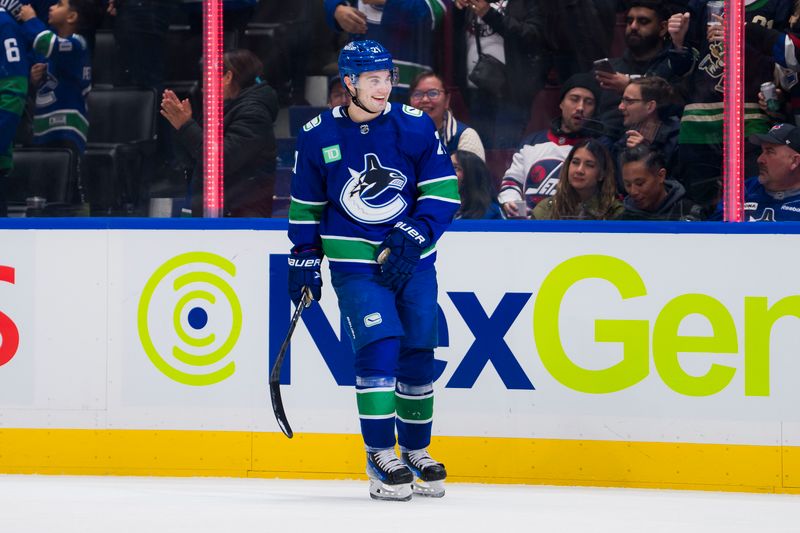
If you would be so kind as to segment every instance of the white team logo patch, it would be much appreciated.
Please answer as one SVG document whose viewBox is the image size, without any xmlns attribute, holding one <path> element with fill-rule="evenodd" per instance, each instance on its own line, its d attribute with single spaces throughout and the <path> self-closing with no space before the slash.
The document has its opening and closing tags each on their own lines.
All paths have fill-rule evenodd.
<svg viewBox="0 0 800 533">
<path fill-rule="evenodd" d="M 404 104 L 402 107 L 402 111 L 407 114 L 411 116 L 417 117 L 421 117 L 423 113 L 421 110 Z"/>
<path fill-rule="evenodd" d="M 303 130 L 307 132 L 321 124 L 321 119 L 322 121 L 321 115 L 318 115 L 308 122 L 303 126 Z"/>
<path fill-rule="evenodd" d="M 367 328 L 372 327 L 378 325 L 382 323 L 382 318 L 380 314 L 376 312 L 365 316 L 364 319 L 364 323 Z"/>
<path fill-rule="evenodd" d="M 364 168 L 361 172 L 348 168 L 351 177 L 344 186 L 340 195 L 340 201 L 342 206 L 353 219 L 369 224 L 379 224 L 393 219 L 405 210 L 407 203 L 400 194 L 408 180 L 399 170 L 382 166 L 377 154 L 369 153 L 364 156 Z"/>
</svg>

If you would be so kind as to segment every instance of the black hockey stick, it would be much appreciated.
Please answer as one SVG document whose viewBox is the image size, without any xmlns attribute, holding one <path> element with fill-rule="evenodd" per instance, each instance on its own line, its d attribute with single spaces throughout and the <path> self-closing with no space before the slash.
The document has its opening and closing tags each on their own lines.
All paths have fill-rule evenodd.
<svg viewBox="0 0 800 533">
<path fill-rule="evenodd" d="M 283 433 L 290 439 L 293 437 L 293 432 L 290 426 L 284 409 L 280 391 L 280 375 L 282 366 L 292 335 L 304 309 L 310 305 L 312 299 L 308 287 L 304 287 L 300 302 L 293 314 L 287 334 L 282 344 L 270 374 L 269 381 L 269 386 L 272 405 L 276 419 Z"/>
</svg>

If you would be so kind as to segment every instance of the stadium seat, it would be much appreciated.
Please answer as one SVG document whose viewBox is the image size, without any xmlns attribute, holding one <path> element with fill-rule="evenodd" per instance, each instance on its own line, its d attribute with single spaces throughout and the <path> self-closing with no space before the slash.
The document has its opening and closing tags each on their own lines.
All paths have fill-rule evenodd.
<svg viewBox="0 0 800 533">
<path fill-rule="evenodd" d="M 153 89 L 129 88 L 115 88 L 106 90 L 94 90 L 89 94 L 87 103 L 90 111 L 90 123 L 88 143 L 85 155 L 85 180 L 88 198 L 94 215 L 128 213 L 145 204 L 147 187 L 150 181 L 156 148 L 157 95 Z"/>
<path fill-rule="evenodd" d="M 523 136 L 527 135 L 530 133 L 545 129 L 549 127 L 553 119 L 560 115 L 559 109 L 561 86 L 551 86 L 547 85 L 537 93 L 534 99 L 531 109 L 531 115 Z"/>
<path fill-rule="evenodd" d="M 95 47 L 92 58 L 92 85 L 96 88 L 103 86 L 112 86 L 114 82 L 116 64 L 115 41 L 113 32 L 108 30 L 99 30 L 95 36 Z"/>
<path fill-rule="evenodd" d="M 625 39 L 626 19 L 627 13 L 622 12 L 617 14 L 610 51 L 610 57 L 621 57 L 625 50 Z"/>
<path fill-rule="evenodd" d="M 486 164 L 492 178 L 493 178 L 498 189 L 506 170 L 510 167 L 513 156 L 517 150 L 509 149 L 490 149 L 486 151 Z"/>
<path fill-rule="evenodd" d="M 41 214 L 64 214 L 71 202 L 73 193 L 76 186 L 73 171 L 74 165 L 73 154 L 69 149 L 53 148 L 15 148 L 13 154 L 13 168 L 8 179 L 9 186 L 8 199 L 9 210 L 12 214 L 26 212 L 26 199 L 32 197 L 41 197 L 46 200 L 47 206 Z"/>
</svg>

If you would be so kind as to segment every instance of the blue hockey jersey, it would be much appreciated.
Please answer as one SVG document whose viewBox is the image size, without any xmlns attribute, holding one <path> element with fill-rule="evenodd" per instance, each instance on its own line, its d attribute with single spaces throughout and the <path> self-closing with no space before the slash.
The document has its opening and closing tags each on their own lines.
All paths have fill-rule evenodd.
<svg viewBox="0 0 800 533">
<path fill-rule="evenodd" d="M 800 191 L 788 193 L 776 193 L 768 192 L 756 177 L 746 179 L 744 195 L 744 213 L 745 221 L 751 222 L 800 221 Z"/>
<path fill-rule="evenodd" d="M 81 36 L 76 34 L 66 38 L 60 37 L 44 25 L 39 19 L 33 18 L 22 24 L 23 31 L 36 52 L 47 59 L 47 69 L 46 76 L 36 94 L 36 105 L 33 123 L 34 144 L 45 144 L 51 141 L 62 140 L 72 140 L 82 151 L 85 147 L 89 124 L 87 116 L 85 99 L 91 88 L 91 60 L 86 40 Z"/>
<path fill-rule="evenodd" d="M 295 166 L 291 186 L 291 201 L 289 215 L 289 237 L 294 245 L 321 247 L 328 259 L 332 270 L 351 271 L 372 271 L 376 269 L 375 252 L 397 221 L 409 218 L 429 235 L 434 244 L 424 251 L 418 269 L 431 268 L 435 260 L 435 243 L 449 225 L 460 206 L 457 180 L 449 157 L 430 118 L 422 112 L 409 106 L 388 104 L 383 114 L 366 123 L 356 123 L 349 118 L 346 108 L 338 107 L 323 113 L 306 124 L 298 138 Z"/>
<path fill-rule="evenodd" d="M 800 190 L 780 193 L 768 192 L 755 176 L 745 180 L 744 201 L 744 221 L 749 222 L 767 222 L 800 221 Z M 716 211 L 708 220 L 723 220 L 724 206 L 722 200 L 718 205 Z"/>
<path fill-rule="evenodd" d="M 12 165 L 11 150 L 14 136 L 22 113 L 24 109 L 28 86 L 29 67 L 27 46 L 23 36 L 19 31 L 19 25 L 5 9 L 0 8 L 0 171 L 10 169 Z"/>
</svg>

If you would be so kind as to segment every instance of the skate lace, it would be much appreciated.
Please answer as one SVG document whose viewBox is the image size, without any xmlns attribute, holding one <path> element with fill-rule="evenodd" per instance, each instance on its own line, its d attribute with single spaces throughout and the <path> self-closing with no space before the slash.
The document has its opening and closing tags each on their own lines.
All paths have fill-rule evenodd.
<svg viewBox="0 0 800 533">
<path fill-rule="evenodd" d="M 388 473 L 400 469 L 406 468 L 404 464 L 398 458 L 393 449 L 388 449 L 376 452 L 373 454 L 373 458 L 377 465 L 383 470 Z"/>
<path fill-rule="evenodd" d="M 431 458 L 426 448 L 421 450 L 417 450 L 409 451 L 408 454 L 409 460 L 418 468 L 423 469 L 429 466 L 435 466 L 439 464 L 438 462 Z"/>
</svg>

